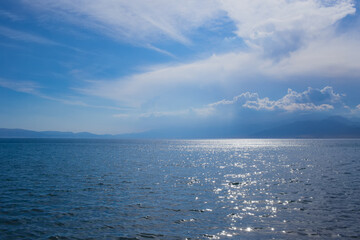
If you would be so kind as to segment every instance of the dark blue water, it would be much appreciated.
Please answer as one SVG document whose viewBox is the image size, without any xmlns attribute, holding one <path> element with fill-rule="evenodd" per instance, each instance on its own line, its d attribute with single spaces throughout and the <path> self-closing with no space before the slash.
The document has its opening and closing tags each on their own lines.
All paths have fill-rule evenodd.
<svg viewBox="0 0 360 240">
<path fill-rule="evenodd" d="M 336 239 L 360 238 L 360 140 L 209 140 L 175 141 L 79 140 L 18 140 L 2 139 L 0 143 L 0 239 L 191 239 Z"/>
</svg>

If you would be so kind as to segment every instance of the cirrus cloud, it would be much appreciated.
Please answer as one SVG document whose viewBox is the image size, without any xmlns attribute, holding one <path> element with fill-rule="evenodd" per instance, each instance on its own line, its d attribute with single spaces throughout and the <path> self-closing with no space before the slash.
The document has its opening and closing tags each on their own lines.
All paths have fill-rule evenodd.
<svg viewBox="0 0 360 240">
<path fill-rule="evenodd" d="M 189 0 L 177 1 L 158 0 L 150 1 L 135 0 L 129 1 L 107 0 L 65 0 L 61 1 L 53 0 L 24 0 L 27 4 L 42 11 L 48 17 L 63 20 L 79 26 L 94 30 L 100 33 L 105 34 L 115 39 L 137 44 L 146 44 L 166 38 L 171 39 L 186 44 L 190 42 L 186 35 L 190 31 L 199 27 L 205 24 L 212 19 L 220 17 L 224 15 L 219 6 L 218 2 L 214 0 L 201 0 L 193 1 Z"/>
<path fill-rule="evenodd" d="M 129 1 L 107 0 L 65 0 L 61 1 L 51 0 L 23 0 L 28 5 L 42 11 L 46 16 L 70 22 L 108 35 L 114 38 L 135 42 L 139 41 L 145 43 L 161 40 L 163 36 L 186 44 L 190 42 L 187 36 L 192 30 L 201 27 L 209 27 L 209 22 L 221 19 L 226 15 L 236 26 L 235 33 L 241 38 L 253 40 L 275 35 L 282 32 L 302 31 L 306 37 L 330 26 L 347 15 L 355 13 L 354 5 L 352 0 L 337 0 L 333 1 L 305 0 L 288 1 L 284 0 L 244 0 L 240 1 L 232 0 L 191 0 L 175 1 L 161 0 L 147 1 L 137 0 Z"/>
</svg>

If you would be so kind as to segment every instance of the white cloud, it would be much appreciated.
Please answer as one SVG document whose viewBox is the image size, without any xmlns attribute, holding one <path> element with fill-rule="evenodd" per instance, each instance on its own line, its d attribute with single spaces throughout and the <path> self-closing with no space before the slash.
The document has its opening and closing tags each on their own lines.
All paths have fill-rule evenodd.
<svg viewBox="0 0 360 240">
<path fill-rule="evenodd" d="M 181 42 L 187 42 L 186 31 L 200 26 L 214 18 L 219 16 L 220 12 L 224 12 L 233 20 L 237 27 L 236 32 L 239 38 L 244 38 L 250 46 L 257 45 L 258 48 L 254 48 L 247 52 L 233 52 L 221 55 L 215 55 L 203 60 L 180 64 L 175 66 L 163 66 L 152 69 L 146 72 L 108 81 L 101 80 L 92 82 L 87 86 L 79 90 L 83 93 L 102 97 L 118 101 L 133 106 L 138 106 L 156 97 L 175 89 L 181 92 L 181 87 L 190 86 L 194 88 L 201 86 L 207 86 L 218 87 L 224 84 L 231 85 L 237 82 L 246 82 L 250 76 L 262 79 L 288 79 L 294 76 L 301 76 L 308 75 L 337 77 L 350 76 L 360 76 L 360 61 L 358 53 L 360 49 L 359 36 L 336 36 L 333 30 L 334 23 L 355 11 L 352 0 L 340 0 L 329 2 L 323 2 L 315 0 L 299 0 L 295 1 L 275 0 L 264 1 L 256 0 L 246 0 L 242 1 L 224 0 L 204 3 L 205 8 L 197 9 L 195 5 L 202 1 L 193 1 L 181 3 L 182 7 L 177 9 L 178 2 L 170 1 L 163 2 L 159 1 L 144 4 L 149 8 L 145 13 L 143 8 L 132 2 L 92 1 L 84 7 L 84 1 L 63 1 L 59 3 L 45 3 L 50 9 L 62 12 L 82 14 L 101 25 L 121 38 L 126 37 L 119 29 L 124 29 L 125 22 L 131 26 L 131 30 L 126 29 L 128 37 L 136 41 L 142 41 L 149 38 L 152 33 L 159 35 L 164 34 Z M 168 23 L 171 30 L 164 30 L 158 31 L 153 27 L 158 25 L 158 21 Z M 144 24 L 141 12 L 146 19 L 157 19 Z M 123 17 L 122 12 L 127 8 L 127 12 Z M 269 54 L 275 58 L 268 58 Z M 170 34 L 172 31 L 179 34 Z M 132 13 L 131 17 L 126 15 Z M 137 35 L 139 32 L 144 35 Z M 146 26 L 146 30 L 141 29 Z"/>
<path fill-rule="evenodd" d="M 143 73 L 113 80 L 92 82 L 83 88 L 78 90 L 85 94 L 93 95 L 118 101 L 123 104 L 134 106 L 138 106 L 158 96 L 162 96 L 168 92 L 177 89 L 177 94 L 182 95 L 182 87 L 189 87 L 194 89 L 202 86 L 215 87 L 221 90 L 225 86 L 231 86 L 240 83 L 246 84 L 252 81 L 296 81 L 297 77 L 311 78 L 314 82 L 318 78 L 342 79 L 345 78 L 360 78 L 360 72 L 360 37 L 350 38 L 344 36 L 340 38 L 342 39 L 314 41 L 307 47 L 297 51 L 280 61 L 274 61 L 262 57 L 260 53 L 255 51 L 247 52 L 230 53 L 222 55 L 214 55 L 209 58 L 203 60 L 172 66 L 163 66 L 155 68 Z"/>
<path fill-rule="evenodd" d="M 301 31 L 304 38 L 310 34 L 314 34 L 326 28 L 347 15 L 355 12 L 352 0 L 321 1 L 317 0 L 296 0 L 292 1 L 280 0 L 244 0 L 240 1 L 234 0 L 184 0 L 180 1 L 158 0 L 149 1 L 137 0 L 128 1 L 110 0 L 23 0 L 29 5 L 41 10 L 50 17 L 66 21 L 104 33 L 114 38 L 134 42 L 149 43 L 166 37 L 184 43 L 189 43 L 188 33 L 199 27 L 206 27 L 209 23 L 227 15 L 236 25 L 236 34 L 241 38 L 253 40 L 271 36 L 280 32 Z"/>
<path fill-rule="evenodd" d="M 138 106 L 173 91 L 180 97 L 188 88 L 195 89 L 205 87 L 219 88 L 257 79 L 264 81 L 282 80 L 291 82 L 294 77 L 360 77 L 360 38 L 358 34 L 346 32 L 339 34 L 335 32 L 335 23 L 356 11 L 353 0 L 294 0 L 290 1 L 286 0 L 196 0 L 174 1 L 164 0 L 146 1 L 136 0 L 130 1 L 108 0 L 23 0 L 29 5 L 41 10 L 45 15 L 91 29 L 119 40 L 141 45 L 172 56 L 172 54 L 151 44 L 155 42 L 171 39 L 186 44 L 192 41 L 189 33 L 200 27 L 210 27 L 213 23 L 226 15 L 235 24 L 237 37 L 245 40 L 249 46 L 255 46 L 246 52 L 231 52 L 221 55 L 213 55 L 206 59 L 173 65 L 155 67 L 142 73 L 108 80 L 89 81 L 87 86 L 77 90 L 84 94 L 92 95 L 114 100 L 128 106 Z M 315 106 L 302 106 L 303 110 Z M 269 103 L 263 100 L 264 107 Z"/>
<path fill-rule="evenodd" d="M 257 111 L 274 111 L 297 112 L 318 112 L 332 110 L 339 110 L 343 108 L 349 108 L 343 103 L 342 98 L 346 95 L 335 93 L 332 87 L 327 86 L 322 89 L 315 89 L 310 87 L 306 90 L 302 92 L 297 92 L 289 88 L 286 95 L 277 100 L 271 100 L 267 97 L 261 99 L 258 93 L 254 93 L 246 92 L 236 96 L 229 100 L 223 100 L 205 105 L 207 106 L 199 108 L 192 108 L 175 111 L 151 112 L 138 115 L 141 117 L 173 117 L 182 116 L 193 117 L 193 116 L 206 118 L 212 115 L 223 115 L 230 116 L 235 112 L 240 112 L 246 109 L 251 109 Z M 356 107 L 360 109 L 360 104 Z"/>
<path fill-rule="evenodd" d="M 262 99 L 258 99 L 255 101 L 247 101 L 243 106 L 247 108 L 259 110 L 270 110 L 272 111 L 278 109 L 289 111 L 322 111 L 327 110 L 334 109 L 334 106 L 327 104 L 316 105 L 313 103 L 296 103 L 290 102 L 272 101 L 268 99 L 270 98 L 264 98 Z"/>
<path fill-rule="evenodd" d="M 147 44 L 146 47 L 150 49 L 158 52 L 169 56 L 173 58 L 176 58 L 176 56 L 171 53 L 167 51 L 156 47 L 150 44 Z"/>
<path fill-rule="evenodd" d="M 164 37 L 172 39 L 186 44 L 191 41 L 185 35 L 190 31 L 221 15 L 221 9 L 219 9 L 217 1 L 213 0 L 199 0 L 195 1 L 189 0 L 176 1 L 160 0 L 147 1 L 137 0 L 128 1 L 110 0 L 64 0 L 60 1 L 54 0 L 25 0 L 26 3 L 43 11 L 58 19 L 65 20 L 84 27 L 90 28 L 119 40 L 123 40 L 142 44 L 160 40 Z"/>
<path fill-rule="evenodd" d="M 358 53 L 360 52 L 360 38 L 359 34 L 351 33 L 352 34 L 336 36 L 329 34 L 308 43 L 308 45 L 295 52 L 291 53 L 289 57 L 285 58 L 278 62 L 269 65 L 262 69 L 267 74 L 275 76 L 279 78 L 285 78 L 289 76 L 336 77 L 360 77 L 360 57 Z"/>
<path fill-rule="evenodd" d="M 224 9 L 237 26 L 236 33 L 239 37 L 245 39 L 249 46 L 260 48 L 266 56 L 278 59 L 307 45 L 329 30 L 339 20 L 350 14 L 354 14 L 356 10 L 352 0 L 336 0 L 332 1 L 310 0 L 297 0 L 293 1 L 283 0 L 245 0 L 241 1 L 233 0 L 226 0 L 222 2 Z"/>
<path fill-rule="evenodd" d="M 267 98 L 259 98 L 255 100 L 246 101 L 243 107 L 259 110 L 265 109 L 266 110 L 271 110 L 300 111 L 321 111 L 333 109 L 335 107 L 331 104 L 336 104 L 341 102 L 341 96 L 333 91 L 332 87 L 326 87 L 322 89 L 314 89 L 309 87 L 306 91 L 299 93 L 288 88 L 288 93 L 282 98 L 276 101 L 272 101 Z"/>
<path fill-rule="evenodd" d="M 234 104 L 238 102 L 243 102 L 251 100 L 255 100 L 259 99 L 259 97 L 258 93 L 254 93 L 246 92 L 241 94 L 237 96 L 236 96 L 231 100 L 223 100 L 213 103 L 212 103 L 207 106 L 212 107 L 216 107 L 222 105 L 227 105 Z"/>
<path fill-rule="evenodd" d="M 261 99 L 257 93 L 248 93 L 250 92 L 243 93 L 235 97 L 231 100 L 224 100 L 214 103 L 208 105 L 204 108 L 212 108 L 214 113 L 217 108 L 223 107 L 227 105 L 236 105 L 240 108 L 247 108 L 257 110 L 265 110 L 272 111 L 279 110 L 291 112 L 298 111 L 321 111 L 330 110 L 334 109 L 334 106 L 343 106 L 342 99 L 341 99 L 343 95 L 334 92 L 332 87 L 327 86 L 322 89 L 314 89 L 309 87 L 306 91 L 298 93 L 294 90 L 288 89 L 288 93 L 283 97 L 277 100 L 271 100 L 267 97 Z"/>
<path fill-rule="evenodd" d="M 271 36 L 279 32 L 298 31 L 309 34 L 314 34 L 328 27 L 349 14 L 355 13 L 355 9 L 353 5 L 353 1 L 349 0 L 322 1 L 316 0 L 289 1 L 285 0 L 244 0 L 240 1 L 234 0 L 221 1 L 230 18 L 234 20 L 237 26 L 236 32 L 238 36 L 247 39 L 257 39 Z"/>
<path fill-rule="evenodd" d="M 356 116 L 360 116 L 360 104 L 359 104 L 353 108 L 351 108 L 347 106 L 348 110 L 349 109 L 351 113 L 352 114 Z"/>
<path fill-rule="evenodd" d="M 232 53 L 220 56 L 214 55 L 206 60 L 194 62 L 189 64 L 182 64 L 174 66 L 163 66 L 141 74 L 137 74 L 128 77 L 110 81 L 94 81 L 87 87 L 77 90 L 85 94 L 93 95 L 118 101 L 133 106 L 138 106 L 147 101 L 171 90 L 179 90 L 180 87 L 189 86 L 196 86 L 217 84 L 222 82 L 226 83 L 239 76 L 245 77 L 247 73 L 255 68 L 252 64 L 258 61 L 254 55 L 244 53 L 240 54 L 235 54 Z"/>
</svg>

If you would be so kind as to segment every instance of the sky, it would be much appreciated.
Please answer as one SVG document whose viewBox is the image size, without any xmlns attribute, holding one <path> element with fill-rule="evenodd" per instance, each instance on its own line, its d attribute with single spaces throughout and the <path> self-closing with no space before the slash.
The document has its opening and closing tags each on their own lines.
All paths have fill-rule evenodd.
<svg viewBox="0 0 360 240">
<path fill-rule="evenodd" d="M 360 118 L 360 2 L 349 0 L 153 0 L 1 0 L 0 5 L 0 128 L 20 128 L 41 131 L 49 130 L 116 134 L 141 132 L 156 129 L 210 127 L 245 128 L 252 124 L 257 126 L 301 119 L 317 119 L 336 115 L 356 120 Z"/>
</svg>

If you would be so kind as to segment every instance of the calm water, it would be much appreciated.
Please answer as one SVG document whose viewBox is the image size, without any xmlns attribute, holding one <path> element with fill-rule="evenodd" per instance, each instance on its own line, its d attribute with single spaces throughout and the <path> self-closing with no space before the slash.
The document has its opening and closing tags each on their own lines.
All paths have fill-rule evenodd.
<svg viewBox="0 0 360 240">
<path fill-rule="evenodd" d="M 360 238 L 360 140 L 213 140 L 171 141 L 83 140 L 4 140 L 0 141 L 0 239 L 186 239 L 299 239 Z"/>
</svg>

